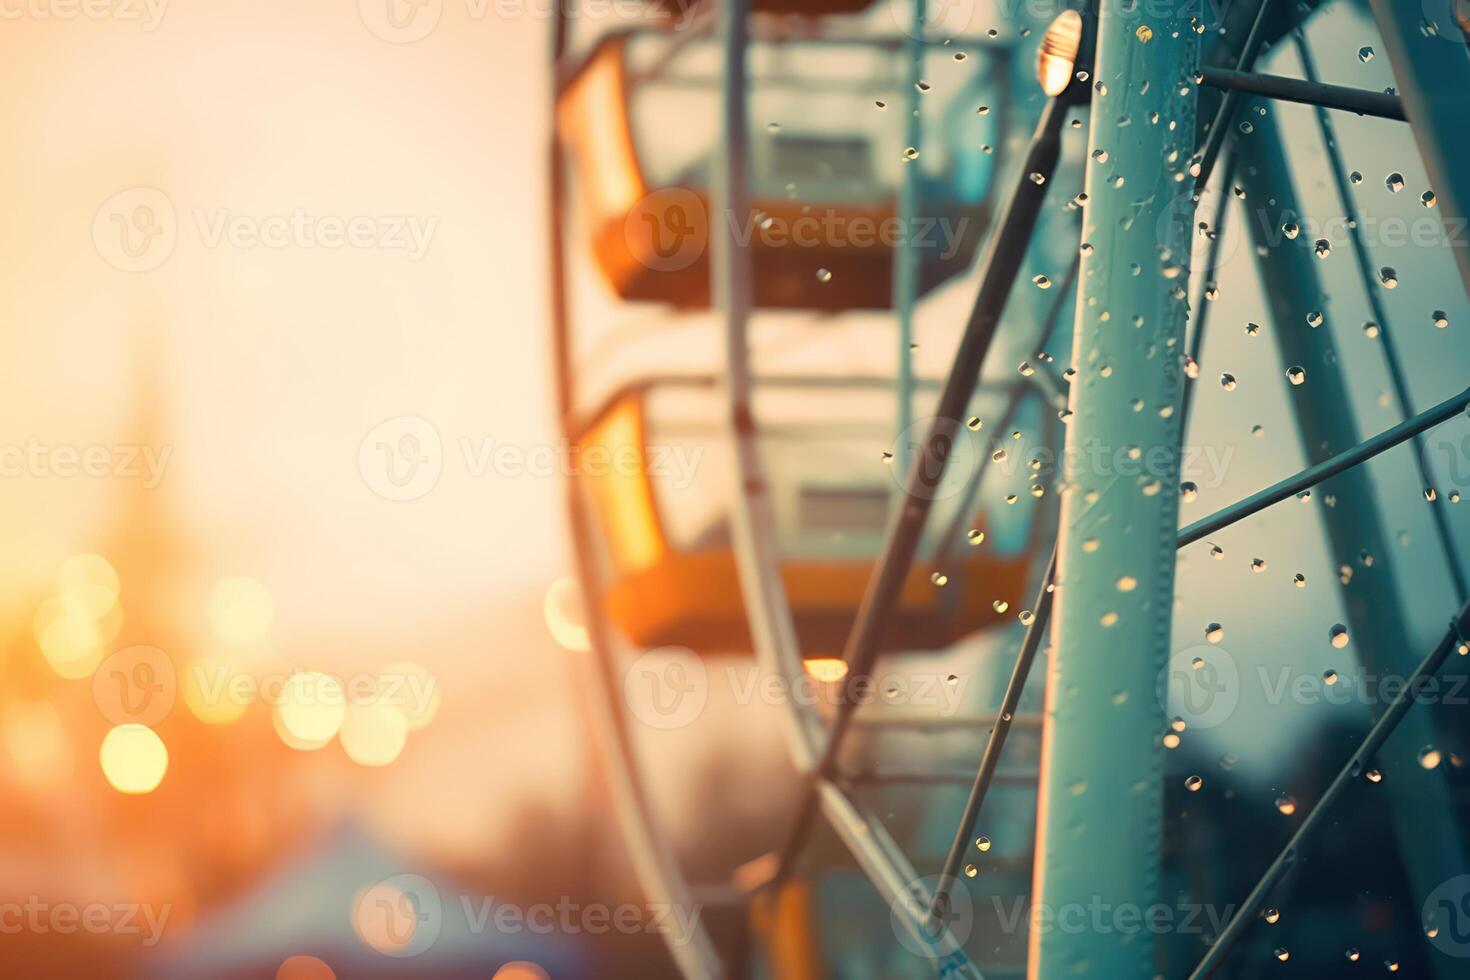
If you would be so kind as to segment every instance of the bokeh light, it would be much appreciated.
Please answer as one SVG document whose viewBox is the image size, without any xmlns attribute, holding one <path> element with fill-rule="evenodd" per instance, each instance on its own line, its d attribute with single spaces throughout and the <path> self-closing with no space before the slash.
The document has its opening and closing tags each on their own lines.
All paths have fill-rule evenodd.
<svg viewBox="0 0 1470 980">
<path fill-rule="evenodd" d="M 254 697 L 254 684 L 239 683 L 247 676 L 222 658 L 202 658 L 189 665 L 183 672 L 180 685 L 185 703 L 194 716 L 206 724 L 221 725 L 237 721 L 245 712 Z"/>
<path fill-rule="evenodd" d="M 299 955 L 290 957 L 281 963 L 275 974 L 275 980 L 335 980 L 336 974 L 326 962 L 314 956 Z"/>
<path fill-rule="evenodd" d="M 99 753 L 100 763 L 105 776 L 114 789 L 127 794 L 146 794 L 155 789 L 161 782 L 168 768 L 168 752 L 161 738 L 149 728 L 134 723 L 113 727 L 104 738 Z"/>
<path fill-rule="evenodd" d="M 494 975 L 492 980 L 550 980 L 549 974 L 537 964 L 527 961 L 517 961 L 503 965 Z"/>
<path fill-rule="evenodd" d="M 346 754 L 356 763 L 370 767 L 386 766 L 397 758 L 405 746 L 408 734 L 408 726 L 404 713 L 396 706 L 373 703 L 355 703 L 347 705 L 339 735 L 339 739 Z"/>
<path fill-rule="evenodd" d="M 55 596 L 41 603 L 33 618 L 33 636 L 43 656 L 56 674 L 67 679 L 79 679 L 89 676 L 103 659 L 104 641 L 95 619 L 83 603 L 69 596 Z"/>
<path fill-rule="evenodd" d="M 553 581 L 547 590 L 543 605 L 544 615 L 547 627 L 555 641 L 565 649 L 575 652 L 585 652 L 590 650 L 590 641 L 577 584 L 573 578 L 564 576 Z"/>
<path fill-rule="evenodd" d="M 93 619 L 100 619 L 108 614 L 117 603 L 121 588 L 117 572 L 105 558 L 97 554 L 78 554 L 65 559 L 59 568 L 56 578 L 56 586 L 58 594 L 81 604 Z"/>
<path fill-rule="evenodd" d="M 291 748 L 307 750 L 319 748 L 329 743 L 342 726 L 345 714 L 345 701 L 340 683 L 329 675 L 314 671 L 300 671 L 291 675 L 283 686 L 275 711 L 276 730 Z"/>
</svg>

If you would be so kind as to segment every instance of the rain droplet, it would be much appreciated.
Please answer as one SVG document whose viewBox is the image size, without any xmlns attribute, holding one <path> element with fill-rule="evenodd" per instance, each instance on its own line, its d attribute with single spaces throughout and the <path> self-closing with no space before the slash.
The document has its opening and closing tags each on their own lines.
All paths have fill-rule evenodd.
<svg viewBox="0 0 1470 980">
<path fill-rule="evenodd" d="M 1449 325 L 1449 320 L 1446 312 L 1442 310 L 1436 310 L 1433 314 L 1433 322 L 1435 327 L 1439 329 L 1446 329 Z"/>
<path fill-rule="evenodd" d="M 1324 259 L 1330 256 L 1332 250 L 1330 242 L 1326 239 L 1320 239 L 1315 243 L 1314 250 L 1318 258 Z"/>
<path fill-rule="evenodd" d="M 1306 584 L 1306 577 L 1301 573 L 1297 573 L 1293 579 L 1294 584 L 1299 588 L 1304 588 Z"/>
<path fill-rule="evenodd" d="M 1221 560 L 1224 556 L 1224 551 L 1222 547 L 1212 544 L 1210 551 L 1210 556 L 1212 559 Z"/>
<path fill-rule="evenodd" d="M 1380 328 L 1378 324 L 1372 321 L 1366 321 L 1363 326 L 1364 335 L 1371 339 L 1377 338 L 1380 334 Z"/>
<path fill-rule="evenodd" d="M 992 605 L 996 613 L 1003 614 L 1008 610 L 1009 606 L 1008 602 L 1001 600 L 995 600 Z"/>
<path fill-rule="evenodd" d="M 1135 35 L 1141 43 L 1148 43 L 1154 36 L 1153 31 L 1149 25 L 1143 24 L 1137 28 Z"/>
<path fill-rule="evenodd" d="M 1197 775 L 1191 775 L 1185 781 L 1185 786 L 1188 791 L 1193 792 L 1197 792 L 1202 788 L 1203 782 L 1202 778 Z"/>
<path fill-rule="evenodd" d="M 931 582 L 938 587 L 942 587 L 946 585 L 948 581 L 947 576 L 940 572 L 936 571 L 931 574 Z"/>
<path fill-rule="evenodd" d="M 991 849 L 992 843 L 988 837 L 981 836 L 976 841 L 976 847 L 982 852 L 987 852 Z"/>
<path fill-rule="evenodd" d="M 1361 172 L 1354 170 L 1349 175 L 1350 182 L 1355 185 L 1363 183 L 1364 177 Z"/>
<path fill-rule="evenodd" d="M 968 539 L 971 545 L 979 545 L 985 540 L 985 536 L 984 532 L 977 529 L 973 529 L 968 532 Z"/>
<path fill-rule="evenodd" d="M 917 159 L 921 152 L 916 148 L 912 146 L 908 146 L 903 153 L 905 159 L 910 160 Z"/>
<path fill-rule="evenodd" d="M 1251 562 L 1251 570 L 1255 573 L 1261 573 L 1265 571 L 1267 567 L 1267 564 L 1265 560 L 1261 558 L 1253 558 Z"/>
<path fill-rule="evenodd" d="M 1192 482 L 1185 482 L 1181 484 L 1180 490 L 1182 499 L 1185 503 L 1196 501 L 1198 494 L 1198 489 L 1196 484 Z"/>
<path fill-rule="evenodd" d="M 1306 320 L 1309 326 L 1315 329 L 1321 326 L 1325 318 L 1323 313 L 1319 311 L 1312 311 L 1307 315 Z"/>
<path fill-rule="evenodd" d="M 1323 680 L 1326 685 L 1330 686 L 1335 685 L 1338 679 L 1338 674 L 1335 670 L 1329 669 L 1323 672 Z"/>
<path fill-rule="evenodd" d="M 1382 283 L 1386 289 L 1395 289 L 1398 285 L 1398 277 L 1395 269 L 1391 267 L 1384 267 L 1380 269 L 1380 278 Z"/>
<path fill-rule="evenodd" d="M 1280 913 L 1278 909 L 1274 908 L 1269 908 L 1263 911 L 1262 916 L 1268 924 L 1274 924 L 1280 920 Z"/>
<path fill-rule="evenodd" d="M 825 268 L 819 268 L 816 272 L 816 277 L 819 282 L 824 283 L 830 282 L 833 277 L 831 271 Z"/>
<path fill-rule="evenodd" d="M 1033 277 L 1032 281 L 1038 288 L 1045 289 L 1049 288 L 1051 285 L 1051 281 L 1047 275 L 1039 274 Z"/>
<path fill-rule="evenodd" d="M 1360 956 L 1360 951 L 1356 948 L 1350 948 L 1346 950 L 1345 954 L 1348 959 L 1355 962 L 1359 960 Z"/>
<path fill-rule="evenodd" d="M 1374 769 L 1370 769 L 1365 774 L 1365 778 L 1374 783 L 1378 783 L 1382 781 L 1383 776 L 1380 770 Z"/>
<path fill-rule="evenodd" d="M 964 874 L 970 878 L 975 878 L 978 874 L 978 868 L 973 864 L 967 864 L 964 869 Z"/>
<path fill-rule="evenodd" d="M 1433 191 L 1426 191 L 1421 197 L 1421 203 L 1425 208 L 1430 209 L 1434 208 L 1437 203 L 1437 198 Z"/>
<path fill-rule="evenodd" d="M 1136 577 L 1125 575 L 1117 579 L 1116 586 L 1120 592 L 1131 592 L 1135 590 L 1137 586 L 1137 582 Z"/>
<path fill-rule="evenodd" d="M 1405 180 L 1402 174 L 1397 172 L 1393 172 L 1388 175 L 1385 181 L 1385 185 L 1390 192 L 1397 193 L 1403 190 L 1405 186 Z"/>
<path fill-rule="evenodd" d="M 1432 746 L 1428 746 L 1420 750 L 1418 756 L 1418 760 L 1421 767 L 1427 770 L 1432 770 L 1438 767 L 1443 759 L 1440 751 Z"/>
<path fill-rule="evenodd" d="M 1227 391 L 1232 391 L 1236 389 L 1237 385 L 1237 379 L 1231 373 L 1222 373 L 1220 380 L 1221 386 Z"/>
<path fill-rule="evenodd" d="M 1224 637 L 1225 633 L 1223 626 L 1218 623 L 1210 623 L 1205 629 L 1205 634 L 1207 641 L 1211 644 L 1217 644 L 1221 643 Z"/>
<path fill-rule="evenodd" d="M 1300 230 L 1298 223 L 1288 222 L 1282 225 L 1282 231 L 1289 240 L 1293 240 L 1298 237 Z"/>
<path fill-rule="evenodd" d="M 1332 626 L 1329 632 L 1329 637 L 1331 645 L 1337 649 L 1342 649 L 1348 646 L 1350 639 L 1349 631 L 1345 625 L 1340 623 Z"/>
<path fill-rule="evenodd" d="M 1284 948 L 1277 948 L 1274 952 L 1275 957 L 1280 961 L 1284 962 L 1290 959 L 1290 954 L 1288 950 Z"/>
<path fill-rule="evenodd" d="M 1293 366 L 1287 370 L 1286 376 L 1292 385 L 1297 386 L 1303 384 L 1306 378 L 1306 372 L 1301 366 Z"/>
<path fill-rule="evenodd" d="M 1375 56 L 1375 49 L 1371 46 L 1364 46 L 1359 49 L 1358 54 L 1359 60 L 1364 63 L 1371 62 Z"/>
</svg>

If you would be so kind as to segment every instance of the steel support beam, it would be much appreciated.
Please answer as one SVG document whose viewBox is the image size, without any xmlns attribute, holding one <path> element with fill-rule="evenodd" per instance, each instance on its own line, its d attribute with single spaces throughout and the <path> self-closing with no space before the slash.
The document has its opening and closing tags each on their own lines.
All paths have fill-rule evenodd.
<svg viewBox="0 0 1470 980">
<path fill-rule="evenodd" d="M 1272 319 L 1271 329 L 1284 364 L 1304 368 L 1305 382 L 1289 390 L 1304 451 L 1310 463 L 1318 463 L 1361 442 L 1349 391 L 1333 347 L 1330 326 L 1306 327 L 1307 313 L 1327 308 L 1310 241 L 1279 236 L 1276 232 L 1286 222 L 1299 220 L 1302 213 L 1274 116 L 1254 116 L 1254 133 L 1235 140 L 1240 159 L 1239 175 L 1249 207 L 1246 217 Z M 1369 470 L 1359 467 L 1345 470 L 1319 485 L 1320 498 L 1335 497 L 1334 506 L 1319 506 L 1334 566 L 1352 570 L 1341 588 L 1353 646 L 1365 671 L 1381 676 L 1405 676 L 1414 666 L 1408 659 L 1412 639 L 1396 585 L 1392 548 L 1384 531 Z M 1420 903 L 1449 874 L 1466 871 L 1460 833 L 1442 773 L 1422 770 L 1415 757 L 1419 748 L 1434 741 L 1429 717 L 1418 713 L 1403 721 L 1401 736 L 1383 749 L 1384 768 L 1396 773 L 1387 793 L 1409 881 Z M 1371 564 L 1359 559 L 1371 554 Z"/>
<path fill-rule="evenodd" d="M 1470 27 L 1460 23 L 1455 14 L 1465 8 L 1458 0 L 1425 0 L 1421 3 L 1404 0 L 1369 0 L 1397 81 L 1430 180 L 1447 223 L 1452 218 L 1463 221 L 1470 210 L 1470 129 L 1465 123 L 1470 117 L 1470 45 L 1466 45 Z M 1454 248 L 1464 286 L 1470 293 L 1470 248 Z"/>
<path fill-rule="evenodd" d="M 1156 679 L 1168 660 L 1178 506 L 1178 461 L 1193 184 L 1188 171 L 1195 147 L 1201 36 L 1178 5 L 1170 15 L 1154 16 L 1157 5 L 1103 4 L 1099 21 L 1084 223 L 1084 249 L 1073 349 L 1074 369 L 1061 516 L 1054 653 L 1049 664 L 1034 906 L 1057 914 L 1094 903 L 1144 909 L 1158 898 L 1161 858 L 1164 711 L 1155 694 Z M 1031 932 L 1030 976 L 1046 980 L 1086 972 L 1113 980 L 1144 980 L 1157 974 L 1155 937 L 1054 929 Z M 1108 461 L 1136 446 L 1140 477 L 1089 464 L 1095 451 Z"/>
</svg>

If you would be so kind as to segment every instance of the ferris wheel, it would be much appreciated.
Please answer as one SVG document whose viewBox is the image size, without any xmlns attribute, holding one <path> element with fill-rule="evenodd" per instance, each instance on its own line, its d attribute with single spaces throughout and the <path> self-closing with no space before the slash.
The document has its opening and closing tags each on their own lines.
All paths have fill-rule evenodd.
<svg viewBox="0 0 1470 980">
<path fill-rule="evenodd" d="M 1247 976 L 1293 955 L 1270 931 L 1283 915 L 1283 892 L 1364 782 L 1379 783 L 1406 890 L 1428 919 L 1412 939 L 1384 927 L 1385 965 L 1454 977 L 1461 925 L 1433 919 L 1445 883 L 1470 874 L 1454 785 L 1441 766 L 1446 724 L 1417 705 L 1447 660 L 1470 649 L 1464 557 L 1429 434 L 1464 417 L 1470 391 L 1417 392 L 1394 301 L 1400 271 L 1380 263 L 1345 145 L 1398 127 L 1430 186 L 1419 202 L 1446 235 L 1465 222 L 1470 13 L 1454 0 L 1188 3 L 1113 0 L 1022 10 L 1017 5 L 718 0 L 688 7 L 652 2 L 610 31 L 574 2 L 557 7 L 551 229 L 559 414 L 579 461 L 567 503 L 596 676 L 594 711 L 623 837 L 650 903 L 726 910 L 668 944 L 684 976 Z M 1214 815 L 1180 805 L 1206 781 L 1172 774 L 1167 758 L 1231 685 L 1217 621 L 1182 656 L 1175 627 L 1187 598 L 1179 556 L 1217 556 L 1229 530 L 1293 499 L 1318 502 L 1324 562 L 1337 571 L 1343 619 L 1329 634 L 1364 673 L 1401 671 L 1405 684 L 1374 701 L 1352 749 L 1318 761 L 1311 807 L 1278 793 L 1276 837 L 1235 844 L 1228 793 Z M 1241 249 L 1250 256 L 1305 465 L 1193 520 L 1180 515 L 1201 490 L 1189 473 L 1189 434 L 1211 408 L 1198 385 L 1222 268 Z M 711 881 L 695 877 L 655 796 L 647 739 L 696 740 L 707 692 L 733 663 L 773 684 L 772 712 L 734 712 L 733 752 L 754 751 L 776 721 L 788 763 L 759 829 L 770 850 Z M 1448 630 L 1420 651 L 1378 491 L 1365 465 L 1396 449 L 1411 453 L 1427 538 L 1413 553 L 1447 597 Z M 1333 247 L 1362 299 L 1394 422 L 1363 438 L 1347 368 L 1323 311 Z M 1241 877 L 1216 853 L 1182 860 L 1165 838 L 1181 811 L 1239 852 L 1248 884 L 1208 930 L 1117 928 L 1117 910 L 1152 910 L 1166 894 L 1199 896 Z M 1348 22 L 1375 35 L 1356 52 L 1363 65 L 1383 51 L 1394 83 L 1387 91 L 1322 82 L 1314 42 Z M 1326 163 L 1317 186 L 1300 189 L 1277 107 L 1301 106 L 1291 147 L 1311 140 Z M 1112 909 L 1112 927 L 1050 928 L 1033 913 Z M 1465 308 L 1470 250 L 1450 247 L 1439 258 L 1458 291 L 1439 305 Z M 1305 233 L 1320 192 L 1343 221 L 1340 236 Z M 1325 924 L 1336 906 L 1326 899 L 1298 904 Z M 1334 954 L 1358 963 L 1362 938 Z"/>
</svg>

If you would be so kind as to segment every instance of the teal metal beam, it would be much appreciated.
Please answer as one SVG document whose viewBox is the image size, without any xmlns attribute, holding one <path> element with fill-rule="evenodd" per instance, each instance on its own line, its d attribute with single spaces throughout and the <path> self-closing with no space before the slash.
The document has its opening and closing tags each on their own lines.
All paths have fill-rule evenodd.
<svg viewBox="0 0 1470 980">
<path fill-rule="evenodd" d="M 1190 164 L 1195 148 L 1201 34 L 1177 4 L 1157 17 L 1158 4 L 1100 4 L 1083 235 L 1084 249 L 1073 348 L 1073 366 L 1055 605 L 1055 650 L 1049 666 L 1034 907 L 1058 917 L 1095 904 L 1143 910 L 1159 898 L 1161 862 L 1164 712 L 1154 686 L 1168 659 L 1178 510 L 1179 435 L 1192 220 L 1177 221 L 1181 206 L 1192 216 Z M 1115 980 L 1145 980 L 1156 975 L 1156 937 L 1145 930 L 1130 936 L 1048 928 L 1031 933 L 1031 976 L 1043 980 L 1086 973 Z M 1126 462 L 1121 467 L 1091 465 L 1099 460 Z"/>
<path fill-rule="evenodd" d="M 1397 81 L 1430 180 L 1447 224 L 1452 219 L 1463 221 L 1470 210 L 1470 128 L 1465 125 L 1470 116 L 1470 44 L 1466 44 L 1470 26 L 1462 26 L 1455 15 L 1465 8 L 1459 0 L 1369 0 Z M 1470 249 L 1454 248 L 1464 286 L 1470 293 Z"/>
<path fill-rule="evenodd" d="M 1283 363 L 1305 369 L 1305 381 L 1288 389 L 1303 447 L 1310 463 L 1318 463 L 1361 442 L 1349 391 L 1334 350 L 1330 326 L 1306 327 L 1307 313 L 1328 308 L 1310 242 L 1275 234 L 1287 222 L 1300 220 L 1301 209 L 1274 116 L 1253 114 L 1254 133 L 1239 136 L 1235 144 L 1240 157 L 1240 180 L 1246 191 L 1248 225 L 1272 318 L 1272 329 Z M 1383 528 L 1369 470 L 1361 467 L 1344 470 L 1318 486 L 1322 498 L 1335 498 L 1333 507 L 1320 507 L 1333 565 L 1353 570 L 1341 587 L 1354 648 L 1365 671 L 1381 676 L 1405 676 L 1413 667 L 1409 655 L 1411 635 L 1397 587 L 1391 546 Z M 1466 871 L 1460 832 L 1441 772 L 1425 771 L 1417 762 L 1418 749 L 1435 741 L 1429 717 L 1419 713 L 1403 721 L 1400 737 L 1383 748 L 1382 759 L 1396 775 L 1388 789 L 1389 802 L 1409 880 L 1419 903 L 1446 877 Z M 1362 554 L 1372 555 L 1372 563 L 1359 561 Z"/>
</svg>

